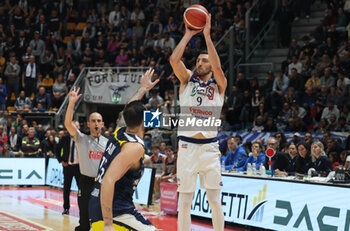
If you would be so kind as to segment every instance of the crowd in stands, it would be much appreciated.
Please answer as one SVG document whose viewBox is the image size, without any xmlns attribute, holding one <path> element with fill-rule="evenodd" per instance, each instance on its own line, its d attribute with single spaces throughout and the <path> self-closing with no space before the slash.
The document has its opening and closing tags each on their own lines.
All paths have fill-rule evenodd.
<svg viewBox="0 0 350 231">
<path fill-rule="evenodd" d="M 350 151 L 343 149 L 335 138 L 330 136 L 329 132 L 325 132 L 322 139 L 318 140 L 312 137 L 312 133 L 308 132 L 302 138 L 300 134 L 295 134 L 291 141 L 287 142 L 286 138 L 283 133 L 276 133 L 268 139 L 266 143 L 260 139 L 255 140 L 251 142 L 242 143 L 242 139 L 239 135 L 227 137 L 227 147 L 221 158 L 222 166 L 225 170 L 241 172 L 249 170 L 247 168 L 248 165 L 252 165 L 255 172 L 261 168 L 265 170 L 271 169 L 275 175 L 282 176 L 304 176 L 309 174 L 309 170 L 312 169 L 326 177 L 330 171 L 341 169 L 345 169 L 350 170 Z M 269 166 L 269 158 L 265 155 L 266 149 L 270 149 L 274 150 L 274 155 L 271 159 L 271 166 Z M 345 145 L 349 145 L 348 140 Z"/>
<path fill-rule="evenodd" d="M 150 66 L 155 68 L 157 74 L 162 80 L 160 86 L 162 98 L 165 90 L 174 88 L 171 79 L 172 72 L 168 59 L 172 51 L 181 38 L 185 29 L 182 18 L 183 12 L 189 5 L 198 3 L 206 6 L 212 15 L 212 38 L 214 43 L 218 41 L 231 25 L 234 25 L 242 40 L 244 36 L 244 14 L 251 6 L 250 1 L 213 1 L 203 0 L 199 1 L 177 0 L 125 0 L 121 1 L 113 0 L 86 0 L 82 1 L 72 0 L 17 0 L 13 1 L 5 0 L 0 2 L 0 106 L 2 110 L 10 106 L 10 110 L 25 111 L 40 111 L 57 110 L 63 102 L 64 98 L 74 83 L 82 68 L 91 66 L 100 67 Z M 192 38 L 185 52 L 184 61 L 189 68 L 193 67 L 195 58 L 205 44 L 203 38 L 198 35 Z"/>
<path fill-rule="evenodd" d="M 229 130 L 247 129 L 249 131 L 264 132 L 303 132 L 307 131 L 320 132 L 328 131 L 349 132 L 350 118 L 349 108 L 350 64 L 350 55 L 348 34 L 349 12 L 344 12 L 344 1 L 329 1 L 326 15 L 318 27 L 309 34 L 304 36 L 301 42 L 294 38 L 291 39 L 286 59 L 282 64 L 280 72 L 267 72 L 265 82 L 260 82 L 253 76 L 245 76 L 244 73 L 239 73 L 231 90 L 226 102 L 226 120 L 230 123 Z M 293 5 L 287 5 L 288 1 L 283 1 L 294 19 L 298 21 L 300 16 L 293 15 Z M 307 19 L 310 16 L 308 12 Z"/>
</svg>

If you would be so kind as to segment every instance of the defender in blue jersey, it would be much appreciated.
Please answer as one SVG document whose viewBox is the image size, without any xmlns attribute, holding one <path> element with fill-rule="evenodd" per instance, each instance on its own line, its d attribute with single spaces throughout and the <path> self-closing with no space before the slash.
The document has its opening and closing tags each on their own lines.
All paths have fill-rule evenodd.
<svg viewBox="0 0 350 231">
<path fill-rule="evenodd" d="M 143 171 L 143 159 L 145 151 L 142 138 L 144 134 L 143 121 L 143 112 L 145 109 L 140 100 L 146 92 L 152 88 L 158 81 L 151 82 L 153 70 L 149 69 L 142 77 L 139 89 L 126 106 L 123 112 L 124 119 L 127 126 L 117 129 L 109 140 L 99 166 L 97 181 L 91 194 L 89 205 L 89 214 L 91 221 L 93 231 L 100 230 L 102 231 L 129 230 L 153 231 L 157 229 L 144 217 L 136 210 L 132 200 L 132 196 Z"/>
</svg>

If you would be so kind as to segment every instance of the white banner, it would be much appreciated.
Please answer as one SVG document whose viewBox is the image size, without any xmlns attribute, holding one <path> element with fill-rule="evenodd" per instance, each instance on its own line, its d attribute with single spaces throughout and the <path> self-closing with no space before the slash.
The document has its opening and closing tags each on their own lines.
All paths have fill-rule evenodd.
<svg viewBox="0 0 350 231">
<path fill-rule="evenodd" d="M 0 158 L 0 185 L 45 185 L 45 158 Z"/>
<path fill-rule="evenodd" d="M 46 185 L 54 186 L 55 187 L 64 188 L 64 183 L 63 166 L 54 158 L 50 158 L 48 163 L 46 181 Z M 75 177 L 73 177 L 71 188 L 72 191 L 78 191 L 78 187 L 77 184 Z"/>
<path fill-rule="evenodd" d="M 152 185 L 153 187 L 152 181 L 154 178 L 155 173 L 153 169 L 151 168 L 144 168 L 144 171 L 142 176 L 133 195 L 133 202 L 136 203 L 145 205 L 149 205 L 153 190 L 151 187 Z"/>
<path fill-rule="evenodd" d="M 221 200 L 225 217 L 225 221 L 263 228 L 281 231 L 313 230 L 328 231 L 350 231 L 350 187 L 329 186 L 313 184 L 261 179 L 254 179 L 246 177 L 223 176 L 223 187 Z M 211 218 L 211 214 L 207 200 L 205 190 L 199 188 L 199 179 L 198 181 L 191 208 L 191 214 L 209 218 Z"/>
<path fill-rule="evenodd" d="M 84 101 L 93 103 L 114 104 L 126 104 L 127 102 L 137 90 L 140 86 L 140 82 L 143 72 L 125 72 L 121 73 L 101 72 L 92 72 L 90 71 L 85 78 L 85 84 Z"/>
</svg>

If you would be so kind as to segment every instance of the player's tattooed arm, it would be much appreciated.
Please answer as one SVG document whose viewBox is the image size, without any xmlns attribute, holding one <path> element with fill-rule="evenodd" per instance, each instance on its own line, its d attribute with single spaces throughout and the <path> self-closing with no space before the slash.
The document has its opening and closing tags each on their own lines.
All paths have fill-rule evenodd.
<svg viewBox="0 0 350 231">
<path fill-rule="evenodd" d="M 140 100 L 142 99 L 146 92 L 152 89 L 159 81 L 159 79 L 156 80 L 152 82 L 152 77 L 155 69 L 149 68 L 141 78 L 140 86 L 136 93 L 134 94 L 128 102 L 129 103 L 133 101 Z"/>
<path fill-rule="evenodd" d="M 106 204 L 108 203 L 103 203 L 102 205 L 101 203 L 101 208 L 103 216 L 104 223 L 107 227 L 107 225 L 111 225 L 113 224 L 112 211 L 111 205 Z"/>
</svg>

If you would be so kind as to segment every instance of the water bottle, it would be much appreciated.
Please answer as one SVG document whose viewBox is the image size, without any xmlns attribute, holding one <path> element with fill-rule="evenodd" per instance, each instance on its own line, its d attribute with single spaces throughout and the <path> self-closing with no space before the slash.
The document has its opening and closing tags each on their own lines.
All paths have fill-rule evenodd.
<svg viewBox="0 0 350 231">
<path fill-rule="evenodd" d="M 253 163 L 252 166 L 252 174 L 253 176 L 256 175 L 256 163 Z"/>
<path fill-rule="evenodd" d="M 222 160 L 221 165 L 221 172 L 225 172 L 225 160 Z"/>
<path fill-rule="evenodd" d="M 251 163 L 248 163 L 247 166 L 247 175 L 250 176 L 252 175 L 253 171 L 252 172 L 252 167 Z"/>
<path fill-rule="evenodd" d="M 266 174 L 265 170 L 266 172 L 266 170 L 264 165 L 262 164 L 261 163 L 259 171 L 261 176 L 265 176 Z"/>
</svg>

